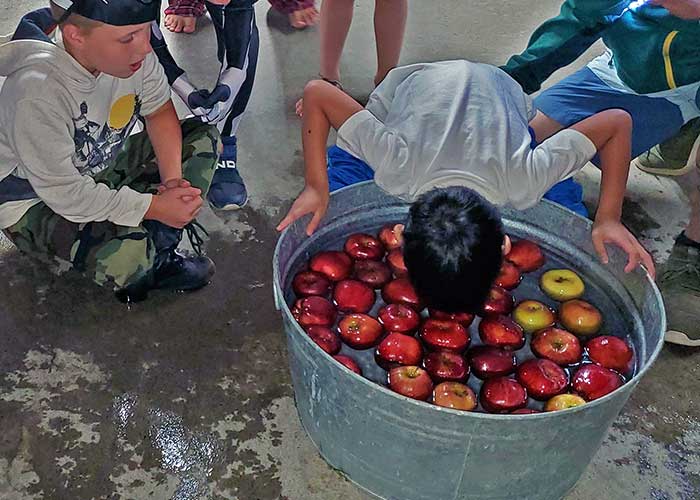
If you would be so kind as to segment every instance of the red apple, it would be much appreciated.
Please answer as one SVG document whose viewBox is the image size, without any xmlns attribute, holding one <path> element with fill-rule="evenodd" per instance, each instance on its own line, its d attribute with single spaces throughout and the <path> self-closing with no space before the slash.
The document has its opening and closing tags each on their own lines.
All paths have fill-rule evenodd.
<svg viewBox="0 0 700 500">
<path fill-rule="evenodd" d="M 433 388 L 433 383 L 426 371 L 417 366 L 401 366 L 393 368 L 389 371 L 388 378 L 389 387 L 394 391 L 410 398 L 421 400 L 427 400 L 431 395 Z"/>
<path fill-rule="evenodd" d="M 416 330 L 420 324 L 421 319 L 419 314 L 412 308 L 403 304 L 389 304 L 378 311 L 378 319 L 387 331 L 407 334 Z"/>
<path fill-rule="evenodd" d="M 476 376 L 482 380 L 499 377 L 511 374 L 515 371 L 517 362 L 516 356 L 511 352 L 500 349 L 490 346 L 476 346 L 469 350 L 467 356 L 471 369 Z"/>
<path fill-rule="evenodd" d="M 423 309 L 421 302 L 413 286 L 409 280 L 405 278 L 401 278 L 388 282 L 383 288 L 381 293 L 384 300 L 387 304 L 396 303 L 403 304 L 411 307 L 418 311 Z"/>
<path fill-rule="evenodd" d="M 497 347 L 507 350 L 518 350 L 525 344 L 525 336 L 521 327 L 507 316 L 499 315 L 497 316 L 488 316 L 482 319 L 478 328 L 480 337 L 483 343 L 490 346 Z"/>
<path fill-rule="evenodd" d="M 500 272 L 495 281 L 494 284 L 507 290 L 511 290 L 517 287 L 520 283 L 522 279 L 521 273 L 517 266 L 508 260 L 504 260 L 501 267 Z"/>
<path fill-rule="evenodd" d="M 608 394 L 623 385 L 623 381 L 620 375 L 614 371 L 595 364 L 587 364 L 579 368 L 573 377 L 572 384 L 574 391 L 581 395 L 587 401 L 591 401 L 602 397 Z"/>
<path fill-rule="evenodd" d="M 534 414 L 541 413 L 541 411 L 529 408 L 521 408 L 510 413 L 513 414 Z"/>
<path fill-rule="evenodd" d="M 396 278 L 408 278 L 408 271 L 405 263 L 402 249 L 395 249 L 390 251 L 387 255 L 386 260 L 393 273 Z"/>
<path fill-rule="evenodd" d="M 533 333 L 542 329 L 553 326 L 556 320 L 556 316 L 553 310 L 543 303 L 535 300 L 524 300 L 517 305 L 512 314 L 513 318 L 523 329 L 527 333 Z"/>
<path fill-rule="evenodd" d="M 427 319 L 421 327 L 419 335 L 428 348 L 436 350 L 447 350 L 455 352 L 462 352 L 468 347 L 471 339 L 468 332 L 463 326 L 456 322 L 431 319 Z"/>
<path fill-rule="evenodd" d="M 456 382 L 442 382 L 436 386 L 433 392 L 433 403 L 438 406 L 465 411 L 471 411 L 475 409 L 477 405 L 477 398 L 474 392 L 471 388 L 464 384 Z"/>
<path fill-rule="evenodd" d="M 333 293 L 333 300 L 339 311 L 348 312 L 366 313 L 371 309 L 375 301 L 375 294 L 374 290 L 364 283 L 356 280 L 348 279 L 339 282 L 336 286 Z"/>
<path fill-rule="evenodd" d="M 350 370 L 362 376 L 362 370 L 354 359 L 348 356 L 344 355 L 336 355 L 332 357 L 341 364 Z"/>
<path fill-rule="evenodd" d="M 384 255 L 385 251 L 381 242 L 376 238 L 368 234 L 360 233 L 349 236 L 345 243 L 344 248 L 345 252 L 351 257 L 356 260 L 380 260 Z"/>
<path fill-rule="evenodd" d="M 358 280 L 363 282 L 374 289 L 379 289 L 381 288 L 392 279 L 392 273 L 389 267 L 384 263 L 380 261 L 366 260 L 360 260 L 354 262 L 354 277 Z"/>
<path fill-rule="evenodd" d="M 542 401 L 546 400 L 565 391 L 569 382 L 566 372 L 557 364 L 547 359 L 529 359 L 519 366 L 516 373 L 517 379 L 526 389 L 529 396 Z"/>
<path fill-rule="evenodd" d="M 310 269 L 324 275 L 332 281 L 340 281 L 349 277 L 352 269 L 352 259 L 345 253 L 341 251 L 324 251 L 318 253 L 312 257 L 309 263 Z"/>
<path fill-rule="evenodd" d="M 361 350 L 370 348 L 376 345 L 383 333 L 382 327 L 378 321 L 368 315 L 360 313 L 354 313 L 343 317 L 338 324 L 338 328 L 341 338 L 346 344 L 355 349 Z"/>
<path fill-rule="evenodd" d="M 543 265 L 545 260 L 544 254 L 538 245 L 531 241 L 527 240 L 520 240 L 512 244 L 510 252 L 505 257 L 512 262 L 523 272 L 531 272 L 537 269 Z"/>
<path fill-rule="evenodd" d="M 306 328 L 306 332 L 313 341 L 327 353 L 331 355 L 337 354 L 341 348 L 341 341 L 338 334 L 327 327 L 313 325 Z"/>
<path fill-rule="evenodd" d="M 415 338 L 411 336 L 398 333 L 389 333 L 380 343 L 375 352 L 375 360 L 383 369 L 388 370 L 397 365 L 416 365 L 420 363 L 423 355 L 423 351 L 420 342 Z"/>
<path fill-rule="evenodd" d="M 593 305 L 580 299 L 574 299 L 565 302 L 560 305 L 559 312 L 559 320 L 566 329 L 579 336 L 588 336 L 593 335 L 599 331 L 603 320 L 601 312 Z"/>
<path fill-rule="evenodd" d="M 465 312 L 449 313 L 433 309 L 429 309 L 429 314 L 431 318 L 439 320 L 444 320 L 455 321 L 461 324 L 465 329 L 469 327 L 473 321 L 475 315 Z"/>
<path fill-rule="evenodd" d="M 403 244 L 403 235 L 404 224 L 387 224 L 380 230 L 378 235 L 380 240 L 388 251 L 400 248 Z"/>
<path fill-rule="evenodd" d="M 550 327 L 535 333 L 531 341 L 531 348 L 534 354 L 541 358 L 548 359 L 560 365 L 571 365 L 579 363 L 582 358 L 582 348 L 577 337 L 565 330 L 554 327 Z"/>
<path fill-rule="evenodd" d="M 616 371 L 624 375 L 632 368 L 632 363 L 634 354 L 632 349 L 626 341 L 617 337 L 611 336 L 599 336 L 589 341 L 586 346 L 590 359 L 595 363 L 599 365 Z"/>
<path fill-rule="evenodd" d="M 423 366 L 435 382 L 451 381 L 464 382 L 468 377 L 470 372 L 468 363 L 463 356 L 454 352 L 446 351 L 431 352 L 427 354 L 423 361 Z"/>
<path fill-rule="evenodd" d="M 515 299 L 509 292 L 502 288 L 495 285 L 489 292 L 488 296 L 482 307 L 482 316 L 491 315 L 507 315 L 512 311 L 515 303 Z"/>
<path fill-rule="evenodd" d="M 313 271 L 301 271 L 293 278 L 292 287 L 295 293 L 299 297 L 303 297 L 316 295 L 319 296 L 325 296 L 331 291 L 331 283 L 323 274 Z"/>
<path fill-rule="evenodd" d="M 526 389 L 515 380 L 507 377 L 502 377 L 486 380 L 482 386 L 479 399 L 483 408 L 488 412 L 493 413 L 509 413 L 526 406 L 527 402 L 527 394 Z"/>
<path fill-rule="evenodd" d="M 332 304 L 325 298 L 317 296 L 310 296 L 296 301 L 292 309 L 292 315 L 302 327 L 316 326 L 331 326 L 335 321 L 337 313 Z"/>
</svg>

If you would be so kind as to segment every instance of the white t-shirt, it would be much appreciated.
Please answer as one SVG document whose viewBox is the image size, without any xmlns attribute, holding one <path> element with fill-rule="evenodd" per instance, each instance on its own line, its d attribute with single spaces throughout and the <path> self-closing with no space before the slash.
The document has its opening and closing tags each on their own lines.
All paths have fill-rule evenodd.
<svg viewBox="0 0 700 500">
<path fill-rule="evenodd" d="M 493 203 L 522 209 L 535 205 L 554 184 L 571 176 L 585 165 L 597 153 L 594 144 L 584 135 L 572 129 L 564 129 L 533 149 L 527 123 L 536 115 L 531 100 L 511 77 L 494 66 L 459 60 L 406 66 L 392 70 L 370 97 L 366 109 L 350 117 L 338 130 L 338 146 L 367 163 L 375 172 L 375 182 L 389 193 L 411 200 L 432 188 L 459 185 L 474 189 Z"/>
</svg>

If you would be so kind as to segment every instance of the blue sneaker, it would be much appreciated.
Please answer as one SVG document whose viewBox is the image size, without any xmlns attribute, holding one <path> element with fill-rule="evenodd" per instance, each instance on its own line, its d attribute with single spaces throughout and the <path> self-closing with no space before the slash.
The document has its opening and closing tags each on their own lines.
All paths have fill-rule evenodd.
<svg viewBox="0 0 700 500">
<path fill-rule="evenodd" d="M 244 182 L 237 169 L 237 145 L 236 136 L 231 137 L 222 137 L 223 147 L 223 151 L 220 156 L 217 168 L 214 173 L 212 181 L 207 197 L 210 204 L 213 208 L 221 210 L 235 210 L 241 208 L 247 203 L 248 197 L 246 188 Z"/>
</svg>

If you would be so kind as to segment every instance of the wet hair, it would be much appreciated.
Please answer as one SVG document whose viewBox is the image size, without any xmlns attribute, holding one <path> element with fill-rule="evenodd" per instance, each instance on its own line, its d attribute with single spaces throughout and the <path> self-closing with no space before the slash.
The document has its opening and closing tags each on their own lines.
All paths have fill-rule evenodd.
<svg viewBox="0 0 700 500">
<path fill-rule="evenodd" d="M 404 257 L 410 278 L 416 290 L 429 307 L 449 312 L 477 312 L 482 306 L 502 264 L 502 248 L 504 232 L 499 212 L 494 206 L 473 190 L 463 187 L 449 187 L 429 191 L 416 200 L 411 206 L 404 232 Z"/>
<path fill-rule="evenodd" d="M 59 26 L 63 26 L 67 24 L 71 24 L 86 32 L 88 32 L 102 24 L 104 24 L 99 22 L 77 14 L 71 13 L 64 19 L 66 13 L 66 9 L 62 8 L 52 1 L 50 1 L 49 4 L 53 20 L 59 23 Z"/>
</svg>

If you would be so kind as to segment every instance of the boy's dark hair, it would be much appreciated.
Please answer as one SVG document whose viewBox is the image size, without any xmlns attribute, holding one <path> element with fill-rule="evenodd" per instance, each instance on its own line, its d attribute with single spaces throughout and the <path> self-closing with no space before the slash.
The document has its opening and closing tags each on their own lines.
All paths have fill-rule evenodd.
<svg viewBox="0 0 700 500">
<path fill-rule="evenodd" d="M 504 233 L 500 215 L 496 208 L 473 190 L 461 186 L 439 189 L 435 189 L 423 195 L 412 204 L 404 232 L 404 257 L 410 278 L 416 290 L 429 307 L 449 312 L 477 312 L 483 304 L 502 263 L 502 248 Z"/>
</svg>

